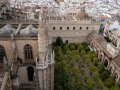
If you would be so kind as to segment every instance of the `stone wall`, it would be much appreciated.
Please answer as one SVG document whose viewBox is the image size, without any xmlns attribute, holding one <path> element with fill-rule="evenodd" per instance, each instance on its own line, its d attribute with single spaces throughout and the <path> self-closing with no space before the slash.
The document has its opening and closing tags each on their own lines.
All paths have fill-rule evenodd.
<svg viewBox="0 0 120 90">
<path fill-rule="evenodd" d="M 28 69 L 26 68 L 30 66 L 23 66 L 25 67 L 19 67 L 18 73 L 19 81 L 20 84 L 24 84 L 29 83 L 27 70 Z M 32 66 L 34 68 L 34 72 L 36 69 L 34 65 L 34 67 Z"/>
<path fill-rule="evenodd" d="M 12 42 L 9 40 L 3 40 L 5 41 L 0 41 L 0 46 L 1 44 L 4 48 L 6 55 L 7 59 L 9 59 L 11 57 L 12 53 L 11 54 L 12 50 Z"/>
<path fill-rule="evenodd" d="M 38 41 L 36 40 L 17 40 L 15 41 L 17 52 L 18 57 L 22 59 L 24 61 L 25 61 L 24 54 L 24 47 L 27 43 L 28 44 L 32 47 L 33 57 L 34 61 L 37 56 L 38 58 Z"/>
<path fill-rule="evenodd" d="M 108 63 L 106 67 L 106 69 L 110 71 L 111 73 L 111 77 L 113 77 L 115 79 L 116 83 L 116 85 L 120 86 L 120 72 L 118 64 L 119 64 L 119 60 L 118 63 L 117 63 L 115 59 L 118 59 L 120 57 L 120 56 L 117 56 L 118 58 L 109 58 L 104 51 L 104 48 L 101 48 L 101 47 L 97 41 L 93 38 L 91 34 L 89 34 L 88 37 L 88 39 L 87 39 L 90 45 L 90 46 L 95 53 L 95 55 L 96 53 L 99 59 L 102 64 L 105 64 L 105 61 L 109 62 Z M 101 51 L 100 52 L 100 53 L 97 52 Z M 96 50 L 98 51 L 95 51 Z"/>
<path fill-rule="evenodd" d="M 48 36 L 51 37 L 52 37 L 52 41 L 54 42 L 58 36 L 62 37 L 63 41 L 66 42 L 64 41 L 68 40 L 68 42 L 81 42 L 86 41 L 86 38 L 89 33 L 93 31 L 98 31 L 99 29 L 99 24 L 92 24 L 92 23 L 88 21 L 89 22 L 82 21 L 84 22 L 80 21 L 80 22 L 78 21 L 74 22 L 76 21 L 71 22 L 73 21 L 68 22 L 70 21 L 66 22 L 66 21 L 62 23 L 62 21 L 58 22 L 54 22 L 48 23 Z"/>
<path fill-rule="evenodd" d="M 36 40 L 17 40 L 13 41 L 9 40 L 3 40 L 5 41 L 0 41 L 0 46 L 1 44 L 4 48 L 6 53 L 7 60 L 8 59 L 12 58 L 13 54 L 12 56 L 13 52 L 13 50 L 16 49 L 16 51 L 17 57 L 18 57 L 24 61 L 25 61 L 24 54 L 24 46 L 27 44 L 31 45 L 33 54 L 33 59 L 35 60 L 36 57 L 38 57 L 38 41 Z M 14 43 L 14 48 L 13 46 Z"/>
</svg>

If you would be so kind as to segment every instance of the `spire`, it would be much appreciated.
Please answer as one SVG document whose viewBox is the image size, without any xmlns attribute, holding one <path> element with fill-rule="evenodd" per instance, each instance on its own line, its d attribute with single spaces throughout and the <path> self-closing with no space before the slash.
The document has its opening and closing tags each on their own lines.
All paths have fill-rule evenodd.
<svg viewBox="0 0 120 90">
<path fill-rule="evenodd" d="M 45 25 L 46 25 L 46 14 L 44 8 L 42 6 L 39 16 L 39 20 L 40 24 Z"/>
<path fill-rule="evenodd" d="M 42 7 L 41 12 L 39 18 L 39 22 L 38 35 L 38 39 L 39 53 L 39 59 L 40 59 L 44 58 L 45 60 L 46 51 L 47 53 L 47 42 L 48 44 L 47 38 L 47 34 L 46 23 L 46 19 L 45 14 L 43 9 Z"/>
</svg>

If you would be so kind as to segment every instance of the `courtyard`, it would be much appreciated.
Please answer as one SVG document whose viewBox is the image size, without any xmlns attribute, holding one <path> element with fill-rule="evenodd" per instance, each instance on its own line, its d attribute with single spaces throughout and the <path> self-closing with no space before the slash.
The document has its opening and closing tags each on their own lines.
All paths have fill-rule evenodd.
<svg viewBox="0 0 120 90">
<path fill-rule="evenodd" d="M 100 60 L 98 59 L 92 50 L 90 50 L 88 44 L 84 42 L 82 43 L 71 43 L 69 44 L 63 43 L 61 38 L 59 36 L 54 44 L 53 42 L 53 49 L 55 52 L 55 90 L 120 90 L 120 89 L 117 85 L 116 87 L 115 84 L 114 78 L 111 78 L 111 76 L 110 72 L 105 69 L 105 67 L 107 63 L 101 64 Z"/>
</svg>

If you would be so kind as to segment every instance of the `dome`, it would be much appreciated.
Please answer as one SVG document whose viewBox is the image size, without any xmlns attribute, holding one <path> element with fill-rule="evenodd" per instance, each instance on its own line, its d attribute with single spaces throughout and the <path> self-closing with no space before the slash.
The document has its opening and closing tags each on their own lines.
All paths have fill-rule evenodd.
<svg viewBox="0 0 120 90">
<path fill-rule="evenodd" d="M 88 14 L 86 13 L 84 12 L 86 11 L 81 11 L 77 13 L 75 17 L 77 20 L 81 19 L 85 19 L 89 18 Z"/>
<path fill-rule="evenodd" d="M 37 28 L 34 28 L 33 25 L 29 25 L 25 28 L 20 30 L 20 34 L 37 34 L 38 32 Z"/>
<path fill-rule="evenodd" d="M 10 34 L 15 32 L 17 30 L 11 26 L 13 25 L 8 24 L 6 25 L 2 28 L 0 30 L 0 34 Z"/>
</svg>

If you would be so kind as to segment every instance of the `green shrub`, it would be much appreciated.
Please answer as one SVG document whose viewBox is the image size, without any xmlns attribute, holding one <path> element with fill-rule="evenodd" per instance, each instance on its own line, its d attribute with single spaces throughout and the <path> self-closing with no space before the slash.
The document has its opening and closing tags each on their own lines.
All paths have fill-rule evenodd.
<svg viewBox="0 0 120 90">
<path fill-rule="evenodd" d="M 115 81 L 111 78 L 108 78 L 105 82 L 106 86 L 109 88 L 113 87 L 115 85 Z"/>
</svg>

